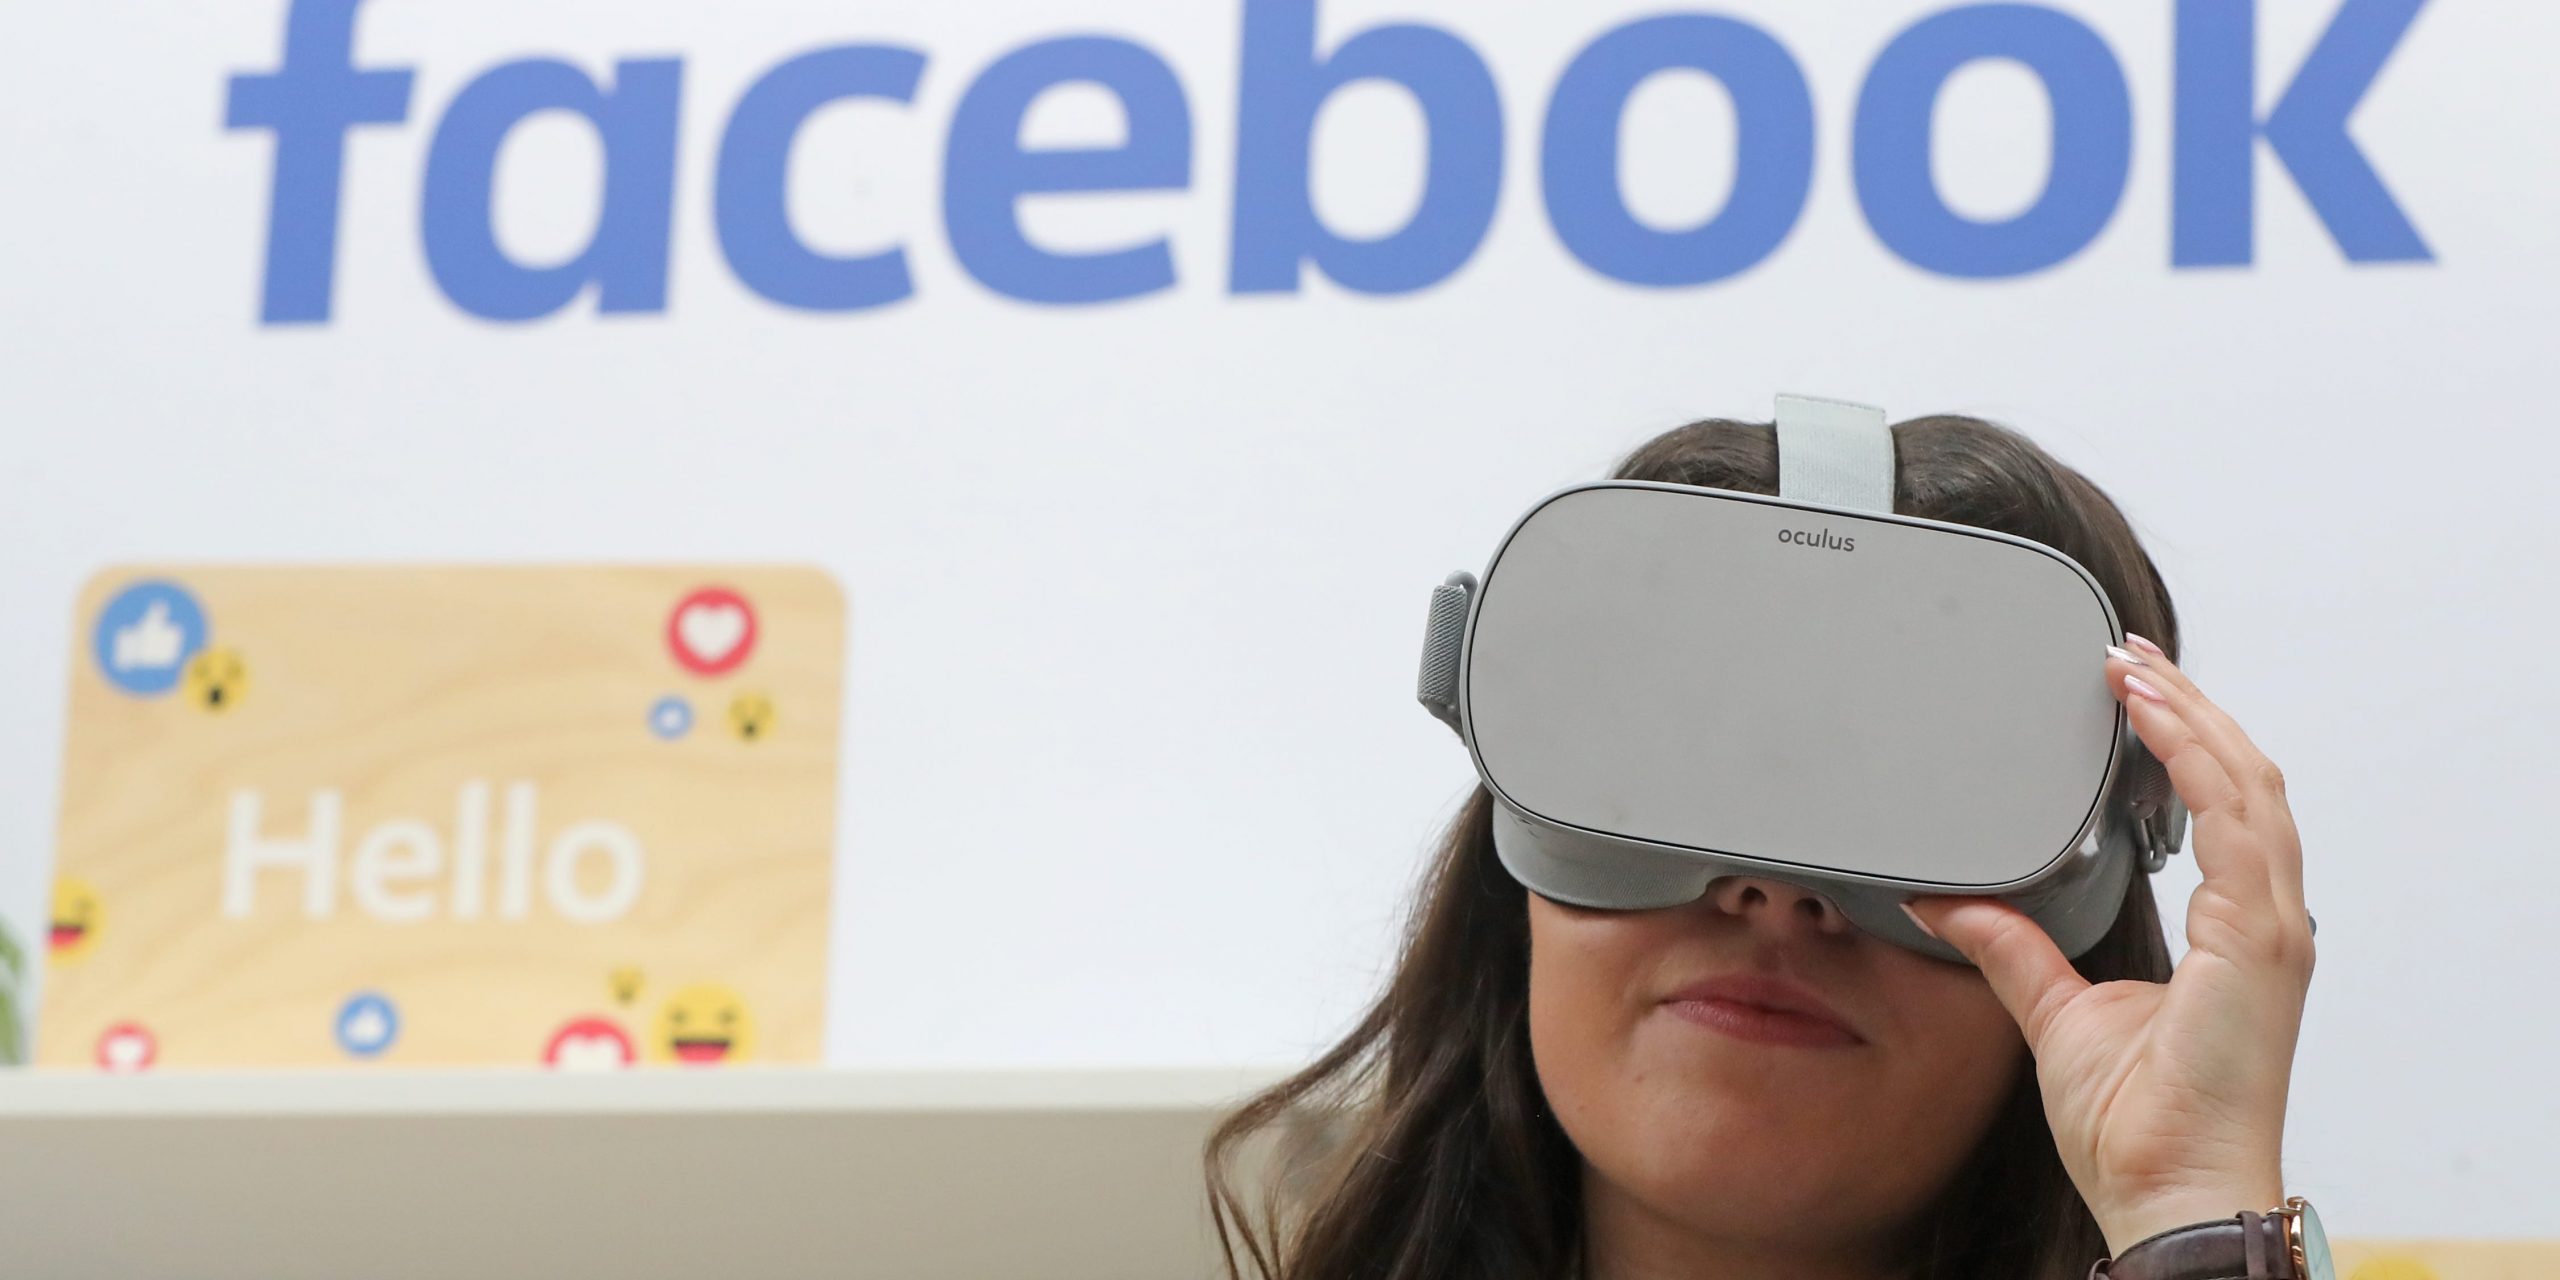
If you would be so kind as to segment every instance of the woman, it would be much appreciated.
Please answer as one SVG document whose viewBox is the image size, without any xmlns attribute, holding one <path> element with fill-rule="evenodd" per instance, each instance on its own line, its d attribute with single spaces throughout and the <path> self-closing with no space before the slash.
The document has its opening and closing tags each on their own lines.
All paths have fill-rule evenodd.
<svg viewBox="0 0 2560 1280">
<path fill-rule="evenodd" d="M 1773 878 L 1728 877 L 1685 906 L 1618 913 L 1566 906 L 1523 889 L 1495 859 L 1489 798 L 1480 786 L 1459 812 L 1427 874 L 1388 988 L 1341 1043 L 1228 1118 L 1208 1145 L 1211 1204 L 1232 1276 L 1290 1280 L 1569 1280 L 2083 1280 L 2094 1262 L 2166 1228 L 2271 1208 L 2285 1199 L 2278 1162 L 2289 1072 L 2314 957 L 2296 833 L 2278 770 L 2176 665 L 2178 621 L 2154 567 L 2108 496 L 2021 436 L 1983 421 L 1950 415 L 1897 425 L 1896 512 L 2007 532 L 2057 548 L 2088 569 L 2108 592 L 2135 648 L 2090 654 L 2193 815 L 2190 845 L 2205 879 L 2187 906 L 2188 953 L 2173 975 L 2148 879 L 2136 876 L 2110 934 L 2073 963 L 2025 916 L 1992 898 L 1920 897 L 1905 910 L 1975 963 L 1942 962 L 1862 934 L 1820 896 Z M 1774 495 L 1777 447 L 1769 426 L 1710 419 L 1665 433 L 1628 456 L 1616 476 Z M 1747 971 L 1776 975 L 1820 1011 L 1776 1016 L 1682 999 L 1682 984 Z M 1235 1163 L 1267 1132 L 1290 1160 L 1251 1207 L 1231 1182 Z M 1713 1031 L 1758 1019 L 1756 1033 Z"/>
</svg>

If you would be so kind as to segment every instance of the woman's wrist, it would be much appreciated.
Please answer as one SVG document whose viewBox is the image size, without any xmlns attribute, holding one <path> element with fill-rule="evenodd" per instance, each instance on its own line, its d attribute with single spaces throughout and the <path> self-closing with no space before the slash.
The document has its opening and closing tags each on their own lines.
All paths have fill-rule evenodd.
<svg viewBox="0 0 2560 1280">
<path fill-rule="evenodd" d="M 2149 1197 L 2114 1212 L 2096 1214 L 2111 1255 L 2118 1255 L 2138 1241 L 2175 1228 L 2236 1217 L 2243 1210 L 2262 1213 L 2284 1201 L 2280 1179 L 2236 1179 L 2230 1182 Z"/>
</svg>

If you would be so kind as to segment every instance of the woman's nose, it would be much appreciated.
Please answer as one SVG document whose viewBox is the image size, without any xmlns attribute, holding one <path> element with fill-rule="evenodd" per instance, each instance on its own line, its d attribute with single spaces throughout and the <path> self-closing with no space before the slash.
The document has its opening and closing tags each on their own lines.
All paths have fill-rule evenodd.
<svg viewBox="0 0 2560 1280">
<path fill-rule="evenodd" d="M 1799 930 L 1837 935 L 1849 932 L 1854 928 L 1835 904 L 1817 892 L 1779 880 L 1750 876 L 1728 876 L 1711 885 L 1707 898 L 1720 911 L 1764 928 L 1792 931 Z"/>
</svg>

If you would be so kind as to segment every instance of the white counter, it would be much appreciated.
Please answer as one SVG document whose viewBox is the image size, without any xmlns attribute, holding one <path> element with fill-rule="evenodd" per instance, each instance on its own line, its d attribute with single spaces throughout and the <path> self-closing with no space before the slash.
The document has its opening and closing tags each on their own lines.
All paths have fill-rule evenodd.
<svg viewBox="0 0 2560 1280">
<path fill-rule="evenodd" d="M 1201 1193 L 1200 1145 L 1218 1114 L 1281 1069 L 910 1072 L 749 1068 L 580 1075 L 518 1070 L 321 1073 L 0 1073 L 0 1273 L 33 1277 L 388 1280 L 405 1277 L 881 1277 L 885 1280 L 1144 1280 L 1217 1274 Z"/>
</svg>

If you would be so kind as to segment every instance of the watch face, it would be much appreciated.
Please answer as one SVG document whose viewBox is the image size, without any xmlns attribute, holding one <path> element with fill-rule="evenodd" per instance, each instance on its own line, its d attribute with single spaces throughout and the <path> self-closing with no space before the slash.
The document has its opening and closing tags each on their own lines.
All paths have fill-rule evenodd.
<svg viewBox="0 0 2560 1280">
<path fill-rule="evenodd" d="M 2318 1216 L 2307 1201 L 2300 1201 L 2299 1226 L 2306 1259 L 2306 1280 L 2336 1280 L 2336 1273 L 2328 1241 Z"/>
</svg>

